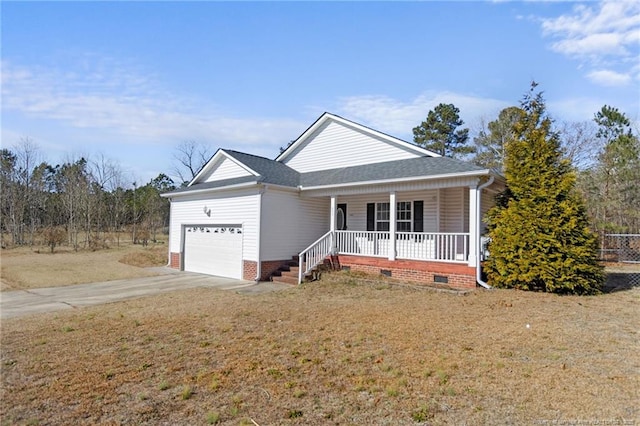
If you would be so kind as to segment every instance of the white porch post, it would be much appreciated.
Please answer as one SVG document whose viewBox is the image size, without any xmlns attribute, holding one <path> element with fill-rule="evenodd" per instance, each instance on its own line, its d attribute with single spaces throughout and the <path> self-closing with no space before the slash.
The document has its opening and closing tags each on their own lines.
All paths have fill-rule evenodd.
<svg viewBox="0 0 640 426">
<path fill-rule="evenodd" d="M 335 232 L 336 228 L 336 218 L 337 202 L 337 198 L 334 194 L 334 196 L 331 196 L 330 209 L 331 209 L 330 218 L 330 230 L 331 232 Z"/>
<path fill-rule="evenodd" d="M 330 218 L 330 229 L 332 237 L 330 242 L 331 248 L 330 246 L 330 251 L 331 255 L 336 254 L 336 233 L 335 235 L 336 227 L 336 221 L 337 201 L 337 197 L 334 195 L 331 196 L 330 207 L 331 211 Z"/>
<path fill-rule="evenodd" d="M 390 192 L 389 231 L 389 246 L 388 259 L 393 261 L 396 257 L 396 200 L 396 192 Z"/>
<path fill-rule="evenodd" d="M 468 262 L 468 266 L 473 267 L 477 265 L 478 258 L 477 254 L 478 240 L 480 236 L 478 226 L 479 221 L 478 217 L 480 210 L 478 207 L 478 195 L 479 191 L 476 184 L 469 187 L 469 215 L 468 219 L 469 223 Z"/>
</svg>

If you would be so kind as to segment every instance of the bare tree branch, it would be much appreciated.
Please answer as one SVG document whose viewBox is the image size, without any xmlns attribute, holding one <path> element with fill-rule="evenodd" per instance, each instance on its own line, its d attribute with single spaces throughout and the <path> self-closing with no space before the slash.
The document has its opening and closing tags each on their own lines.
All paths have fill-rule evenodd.
<svg viewBox="0 0 640 426">
<path fill-rule="evenodd" d="M 176 148 L 173 157 L 174 160 L 172 170 L 173 176 L 177 178 L 183 185 L 191 181 L 211 157 L 213 153 L 212 149 L 207 145 L 193 140 L 187 140 L 180 143 Z"/>
</svg>

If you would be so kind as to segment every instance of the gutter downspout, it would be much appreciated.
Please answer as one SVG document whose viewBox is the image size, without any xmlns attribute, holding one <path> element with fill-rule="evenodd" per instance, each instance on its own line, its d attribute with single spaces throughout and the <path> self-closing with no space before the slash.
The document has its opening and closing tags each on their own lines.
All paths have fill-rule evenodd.
<svg viewBox="0 0 640 426">
<path fill-rule="evenodd" d="M 477 260 L 476 261 L 476 279 L 477 283 L 486 289 L 492 289 L 492 287 L 482 280 L 481 275 L 481 260 L 480 262 L 481 252 L 482 248 L 480 231 L 481 227 L 481 206 L 482 190 L 490 185 L 494 182 L 495 178 L 492 174 L 488 181 L 481 185 L 477 187 L 478 195 L 477 193 L 476 214 L 476 220 L 477 240 L 475 243 L 477 244 L 476 251 Z"/>
<path fill-rule="evenodd" d="M 256 223 L 257 231 L 257 255 L 256 276 L 255 281 L 259 283 L 261 276 L 261 232 L 262 200 L 262 196 L 265 192 L 265 188 L 263 186 L 258 193 L 257 225 Z"/>
</svg>

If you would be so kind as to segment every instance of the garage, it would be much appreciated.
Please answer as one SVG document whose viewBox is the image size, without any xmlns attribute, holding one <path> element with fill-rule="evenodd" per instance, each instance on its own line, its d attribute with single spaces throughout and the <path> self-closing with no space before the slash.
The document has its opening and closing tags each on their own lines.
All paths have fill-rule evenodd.
<svg viewBox="0 0 640 426">
<path fill-rule="evenodd" d="M 187 271 L 237 279 L 242 279 L 242 269 L 243 265 L 242 258 L 243 231 L 241 225 L 189 225 L 184 227 L 184 270 Z"/>
</svg>

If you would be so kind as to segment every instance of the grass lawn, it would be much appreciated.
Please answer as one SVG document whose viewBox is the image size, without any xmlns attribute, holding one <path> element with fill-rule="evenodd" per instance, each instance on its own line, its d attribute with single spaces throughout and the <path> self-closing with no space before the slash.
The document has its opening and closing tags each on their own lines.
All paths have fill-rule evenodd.
<svg viewBox="0 0 640 426">
<path fill-rule="evenodd" d="M 123 242 L 120 246 L 96 251 L 84 250 L 76 252 L 68 247 L 57 247 L 54 253 L 50 253 L 49 248 L 45 247 L 21 247 L 1 251 L 1 261 L 0 290 L 4 291 L 70 285 L 156 275 L 157 274 L 144 267 L 167 265 L 167 244 L 150 244 L 147 248 L 140 245 L 134 245 L 129 242 Z"/>
<path fill-rule="evenodd" d="M 0 413 L 2 424 L 167 424 L 283 425 L 523 424 L 632 424 L 640 421 L 639 401 L 640 379 L 640 288 L 589 297 L 560 296 L 504 290 L 478 291 L 463 295 L 361 283 L 348 273 L 326 274 L 322 281 L 274 293 L 250 296 L 220 290 L 196 289 L 106 305 L 10 319 L 2 322 Z"/>
</svg>

